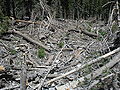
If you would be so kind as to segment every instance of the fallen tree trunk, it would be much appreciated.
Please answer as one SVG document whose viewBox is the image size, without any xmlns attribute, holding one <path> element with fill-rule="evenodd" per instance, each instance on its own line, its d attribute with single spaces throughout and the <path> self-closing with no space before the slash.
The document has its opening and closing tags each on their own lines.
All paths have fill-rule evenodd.
<svg viewBox="0 0 120 90">
<path fill-rule="evenodd" d="M 98 35 L 84 30 L 81 30 L 81 34 L 82 33 L 89 36 L 90 37 L 95 38 L 93 37 L 98 37 Z"/>
<path fill-rule="evenodd" d="M 69 32 L 72 31 L 79 33 L 81 32 L 82 33 L 89 36 L 90 37 L 94 38 L 98 37 L 98 35 L 94 33 L 89 32 L 85 30 L 82 30 L 82 28 L 80 28 L 81 30 L 72 29 L 68 30 Z"/>
<path fill-rule="evenodd" d="M 21 20 L 18 19 L 14 21 L 19 22 L 25 23 L 36 24 L 40 24 L 41 26 L 42 22 L 35 22 L 31 21 Z"/>
<path fill-rule="evenodd" d="M 99 79 L 100 80 L 96 80 L 91 84 L 90 85 L 88 88 L 88 90 L 89 90 L 96 85 L 102 81 L 103 83 L 104 80 L 114 76 L 116 75 L 113 73 L 112 73 L 108 75 Z"/>
<path fill-rule="evenodd" d="M 40 24 L 41 26 L 42 22 L 38 21 L 40 22 L 29 21 L 31 20 L 25 20 L 15 19 L 14 17 L 10 17 L 10 19 L 14 22 L 19 22 L 32 24 Z"/>
<path fill-rule="evenodd" d="M 80 82 L 82 82 L 86 80 L 87 79 L 92 79 L 90 78 L 94 79 L 102 74 L 104 70 L 105 71 L 107 69 L 109 69 L 113 67 L 113 66 L 119 62 L 120 62 L 120 53 L 119 53 L 115 56 L 114 56 L 112 60 L 108 63 L 95 71 L 83 77 L 82 77 L 75 81 L 70 82 L 64 85 L 56 87 L 57 89 L 58 90 L 63 90 L 70 89 L 72 86 L 72 88 L 76 88 Z"/>
<path fill-rule="evenodd" d="M 90 65 L 99 61 L 102 59 L 114 54 L 115 54 L 115 53 L 120 51 L 120 47 L 106 54 L 95 59 L 90 61 L 90 62 L 87 63 L 82 65 L 77 65 L 80 66 L 76 68 L 58 77 L 52 79 L 46 82 L 45 84 L 48 84 L 55 81 L 67 76 L 73 73 L 78 71 L 88 65 Z"/>
<path fill-rule="evenodd" d="M 22 37 L 28 41 L 39 46 L 40 47 L 44 48 L 46 51 L 50 52 L 50 48 L 49 48 L 41 43 L 41 42 L 36 41 L 31 38 L 27 35 L 15 30 L 10 31 L 12 30 L 10 30 L 5 33 L 7 33 L 16 34 Z"/>
</svg>

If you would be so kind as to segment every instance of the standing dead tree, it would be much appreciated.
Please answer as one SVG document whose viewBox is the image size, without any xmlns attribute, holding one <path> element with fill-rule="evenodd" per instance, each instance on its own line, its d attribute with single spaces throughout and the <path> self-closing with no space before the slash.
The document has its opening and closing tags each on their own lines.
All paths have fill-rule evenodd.
<svg viewBox="0 0 120 90">
<path fill-rule="evenodd" d="M 120 26 L 119 25 L 119 9 L 118 0 L 116 0 L 116 1 L 113 7 L 112 11 L 109 12 L 111 12 L 109 16 L 108 25 L 111 32 L 114 32 L 112 29 L 114 25 Z M 108 5 L 106 4 L 104 5 L 102 6 L 104 7 L 106 5 Z M 110 2 L 113 3 L 115 2 Z M 115 31 L 116 31 L 116 30 L 115 29 Z"/>
<path fill-rule="evenodd" d="M 26 80 L 27 82 L 27 72 L 26 68 L 27 70 L 26 59 L 26 52 L 25 51 L 21 49 L 21 50 L 23 53 L 23 60 L 21 62 L 21 71 L 20 84 L 20 90 L 26 90 L 27 84 Z M 23 47 L 25 47 L 24 45 Z"/>
</svg>

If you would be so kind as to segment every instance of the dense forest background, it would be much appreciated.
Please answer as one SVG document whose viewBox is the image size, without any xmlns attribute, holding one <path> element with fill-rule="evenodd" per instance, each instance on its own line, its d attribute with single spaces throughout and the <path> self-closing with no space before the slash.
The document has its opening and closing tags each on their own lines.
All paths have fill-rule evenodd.
<svg viewBox="0 0 120 90">
<path fill-rule="evenodd" d="M 42 20 L 47 16 L 54 18 L 58 18 L 73 19 L 79 19 L 81 18 L 86 19 L 90 17 L 95 17 L 97 19 L 104 20 L 108 19 L 109 12 L 110 10 L 113 6 L 115 2 L 115 0 L 0 0 L 0 13 L 2 13 L 6 16 L 11 16 L 15 18 L 22 19 L 27 16 L 30 19 L 32 19 L 32 17 L 37 17 L 33 19 L 37 19 Z M 110 3 L 104 6 L 102 6 L 108 2 L 110 2 Z"/>
</svg>

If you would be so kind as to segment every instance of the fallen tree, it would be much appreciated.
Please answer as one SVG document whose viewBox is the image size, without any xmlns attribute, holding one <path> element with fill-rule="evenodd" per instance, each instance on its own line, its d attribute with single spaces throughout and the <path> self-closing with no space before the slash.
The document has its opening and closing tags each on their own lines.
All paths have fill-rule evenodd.
<svg viewBox="0 0 120 90">
<path fill-rule="evenodd" d="M 28 35 L 24 34 L 19 31 L 14 30 L 10 30 L 5 33 L 16 34 L 22 37 L 28 41 L 39 46 L 40 47 L 44 48 L 46 51 L 50 52 L 50 48 L 49 48 L 43 44 L 41 43 L 43 42 L 38 41 L 40 42 L 33 40 L 35 39 L 30 38 Z"/>
<path fill-rule="evenodd" d="M 113 66 L 119 62 L 120 62 L 120 52 L 115 56 L 114 56 L 112 60 L 105 65 L 93 72 L 89 74 L 78 79 L 78 80 L 67 83 L 64 85 L 55 87 L 58 89 L 56 90 L 63 90 L 70 89 L 72 86 L 72 88 L 76 88 L 80 82 L 82 82 L 86 80 L 87 79 L 92 79 L 90 78 L 94 79 L 102 74 L 104 70 L 105 71 L 107 69 L 109 69 L 113 67 Z"/>
<path fill-rule="evenodd" d="M 60 79 L 69 75 L 78 71 L 88 65 L 90 65 L 99 61 L 102 59 L 114 54 L 120 51 L 120 47 L 106 54 L 95 59 L 90 61 L 90 62 L 87 63 L 82 65 L 77 65 L 80 66 L 66 73 L 61 75 L 61 76 L 54 78 L 46 82 L 45 84 L 48 84 Z"/>
</svg>

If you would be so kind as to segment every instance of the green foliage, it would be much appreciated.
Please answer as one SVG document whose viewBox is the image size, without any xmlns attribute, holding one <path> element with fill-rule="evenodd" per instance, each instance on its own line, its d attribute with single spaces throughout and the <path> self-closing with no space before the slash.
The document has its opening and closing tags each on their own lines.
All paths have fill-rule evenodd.
<svg viewBox="0 0 120 90">
<path fill-rule="evenodd" d="M 68 7 L 69 9 L 73 8 L 74 0 L 68 0 Z"/>
<path fill-rule="evenodd" d="M 12 49 L 10 50 L 10 54 L 14 55 L 18 52 L 16 50 Z"/>
<path fill-rule="evenodd" d="M 7 31 L 9 27 L 9 19 L 6 15 L 5 17 L 3 13 L 2 14 L 1 6 L 0 9 L 0 35 L 1 35 Z"/>
<path fill-rule="evenodd" d="M 93 88 L 95 87 L 91 88 L 91 90 L 97 90 L 97 88 Z"/>
<path fill-rule="evenodd" d="M 114 34 L 115 31 L 119 30 L 119 28 L 117 24 L 115 23 L 114 23 L 111 29 L 111 30 Z"/>
<path fill-rule="evenodd" d="M 89 84 L 89 79 L 85 77 L 84 78 L 85 81 L 83 81 L 84 85 Z"/>
<path fill-rule="evenodd" d="M 81 18 L 86 18 L 86 19 L 90 17 L 95 17 L 99 18 L 102 15 L 103 20 L 104 18 L 108 19 L 108 17 L 105 17 L 109 15 L 109 12 L 108 14 L 111 5 L 106 6 L 108 7 L 102 8 L 102 4 L 103 5 L 108 2 L 112 0 L 42 0 L 44 5 L 48 5 L 49 9 L 51 9 L 51 10 L 48 10 L 51 11 L 52 13 L 52 8 L 56 13 L 56 16 L 62 18 L 76 19 Z M 13 13 L 14 12 L 16 17 L 19 18 L 21 18 L 22 16 L 29 15 L 25 13 L 29 12 L 30 14 L 32 10 L 33 12 L 34 10 L 34 14 L 40 13 L 42 12 L 42 8 L 39 2 L 39 0 L 10 0 L 12 1 L 8 0 L 0 0 L 0 5 L 2 8 L 3 13 L 4 11 L 4 15 L 7 15 L 7 13 L 11 14 L 8 16 L 14 16 Z M 42 17 L 41 16 L 37 16 L 38 20 Z M 11 2 L 9 4 L 5 3 L 7 2 Z M 48 13 L 48 11 L 47 12 L 45 11 L 44 13 Z M 15 9 L 15 13 L 14 11 Z"/>
<path fill-rule="evenodd" d="M 103 40 L 103 36 L 104 38 L 107 34 L 107 32 L 105 31 L 100 30 L 98 31 L 100 36 L 97 38 L 100 42 L 101 41 Z"/>
<path fill-rule="evenodd" d="M 9 23 L 7 19 L 6 18 L 4 19 L 3 20 L 0 24 L 0 35 L 4 33 L 8 30 L 9 26 Z"/>
<path fill-rule="evenodd" d="M 61 48 L 64 46 L 64 42 L 60 42 L 58 45 L 60 49 Z"/>
<path fill-rule="evenodd" d="M 38 53 L 38 57 L 40 58 L 44 58 L 46 54 L 45 53 L 45 49 L 43 48 L 39 48 Z"/>
<path fill-rule="evenodd" d="M 88 65 L 86 65 L 84 69 L 84 73 L 85 75 L 90 73 L 91 71 L 91 67 Z"/>
<path fill-rule="evenodd" d="M 87 31 L 91 32 L 91 28 L 88 28 Z"/>
<path fill-rule="evenodd" d="M 99 31 L 99 34 L 103 36 L 104 36 L 108 33 L 104 31 L 103 31 Z"/>
</svg>

